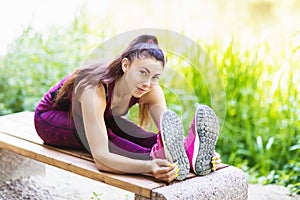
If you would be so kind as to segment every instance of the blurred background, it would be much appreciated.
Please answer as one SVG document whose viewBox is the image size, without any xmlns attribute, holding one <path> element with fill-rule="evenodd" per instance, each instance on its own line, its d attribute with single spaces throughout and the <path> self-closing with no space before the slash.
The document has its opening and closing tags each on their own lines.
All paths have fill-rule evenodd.
<svg viewBox="0 0 300 200">
<path fill-rule="evenodd" d="M 300 193 L 300 114 L 300 66 L 300 0 L 247 0 L 243 1 L 235 0 L 230 1 L 222 0 L 164 0 L 141 1 L 135 0 L 63 0 L 40 1 L 36 0 L 13 0 L 0 3 L 0 115 L 26 110 L 33 111 L 40 98 L 50 87 L 83 63 L 93 50 L 106 40 L 123 32 L 144 28 L 157 28 L 175 31 L 191 39 L 204 49 L 207 62 L 212 61 L 222 82 L 221 88 L 212 91 L 206 76 L 201 76 L 189 62 L 172 54 L 168 55 L 169 65 L 181 73 L 184 78 L 182 82 L 177 79 L 169 84 L 176 89 L 170 91 L 166 89 L 166 96 L 169 108 L 180 114 L 187 130 L 194 113 L 196 103 L 208 104 L 216 110 L 222 125 L 221 134 L 216 149 L 222 156 L 223 162 L 239 167 L 247 173 L 251 183 L 274 183 L 288 187 L 291 193 Z M 212 96 L 222 95 L 222 109 L 212 103 Z M 191 90 L 184 88 L 186 81 L 191 86 Z M 195 58 L 191 63 L 199 63 L 199 59 Z M 224 90 L 225 95 L 217 93 Z M 134 111 L 128 115 L 134 117 Z M 186 47 L 186 55 L 190 52 Z M 206 61 L 201 65 L 208 65 Z"/>
</svg>

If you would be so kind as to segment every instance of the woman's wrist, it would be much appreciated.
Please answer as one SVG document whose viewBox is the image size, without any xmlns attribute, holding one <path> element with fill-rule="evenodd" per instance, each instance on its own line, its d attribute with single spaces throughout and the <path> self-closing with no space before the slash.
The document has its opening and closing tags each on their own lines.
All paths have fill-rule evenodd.
<svg viewBox="0 0 300 200">
<path fill-rule="evenodd" d="M 146 168 L 145 166 L 146 173 L 152 173 L 153 171 L 153 160 L 148 160 L 150 161 L 146 161 Z"/>
</svg>

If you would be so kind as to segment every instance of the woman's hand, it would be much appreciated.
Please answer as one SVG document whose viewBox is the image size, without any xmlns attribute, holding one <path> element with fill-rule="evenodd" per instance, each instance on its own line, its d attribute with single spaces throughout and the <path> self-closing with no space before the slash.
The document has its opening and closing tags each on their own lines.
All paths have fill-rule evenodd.
<svg viewBox="0 0 300 200">
<path fill-rule="evenodd" d="M 166 160 L 158 159 L 153 159 L 151 165 L 151 172 L 152 176 L 156 179 L 170 183 L 172 181 L 178 176 L 179 169 L 177 164 L 173 164 Z"/>
<path fill-rule="evenodd" d="M 214 171 L 221 167 L 221 163 L 222 161 L 219 153 L 215 152 L 211 162 L 213 166 L 212 169 Z"/>
</svg>

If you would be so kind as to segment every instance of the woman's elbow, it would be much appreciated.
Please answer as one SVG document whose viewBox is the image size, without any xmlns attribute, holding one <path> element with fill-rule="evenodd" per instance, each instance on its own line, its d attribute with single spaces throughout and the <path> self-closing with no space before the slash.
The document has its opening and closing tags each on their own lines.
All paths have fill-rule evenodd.
<svg viewBox="0 0 300 200">
<path fill-rule="evenodd" d="M 96 166 L 99 171 L 109 171 L 109 169 L 108 165 L 105 161 L 109 158 L 109 152 L 103 151 L 99 152 L 92 152 L 92 153 L 94 160 Z"/>
<path fill-rule="evenodd" d="M 105 164 L 106 156 L 102 156 L 104 155 L 95 157 L 94 155 L 94 161 L 96 166 L 99 171 L 107 171 L 107 164 Z"/>
<path fill-rule="evenodd" d="M 98 161 L 95 161 L 95 164 L 98 170 L 101 171 L 108 171 L 106 169 L 107 167 L 105 165 Z"/>
<path fill-rule="evenodd" d="M 123 172 L 116 170 L 108 166 L 101 162 L 97 161 L 95 161 L 96 166 L 99 171 L 111 172 L 114 173 L 123 174 Z"/>
</svg>

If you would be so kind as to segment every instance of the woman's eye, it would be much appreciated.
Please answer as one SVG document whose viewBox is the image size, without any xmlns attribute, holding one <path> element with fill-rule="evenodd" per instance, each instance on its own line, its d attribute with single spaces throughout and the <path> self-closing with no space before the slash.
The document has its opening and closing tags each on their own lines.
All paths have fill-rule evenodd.
<svg viewBox="0 0 300 200">
<path fill-rule="evenodd" d="M 161 77 L 157 76 L 154 76 L 153 79 L 155 80 L 157 80 Z"/>
<path fill-rule="evenodd" d="M 144 71 L 140 71 L 141 75 L 145 75 L 148 74 Z"/>
</svg>

